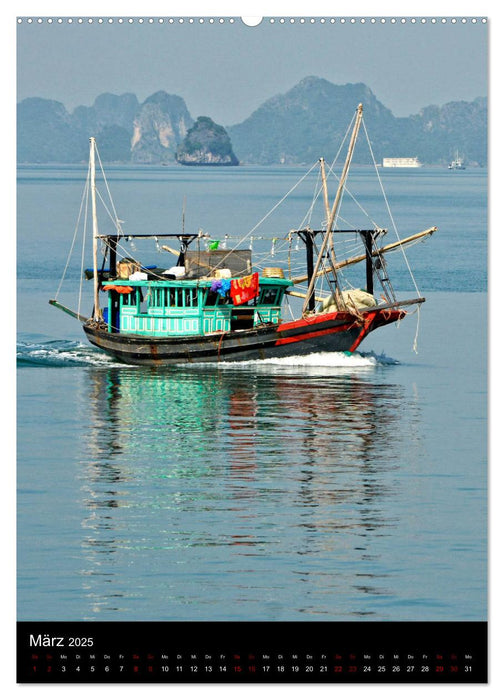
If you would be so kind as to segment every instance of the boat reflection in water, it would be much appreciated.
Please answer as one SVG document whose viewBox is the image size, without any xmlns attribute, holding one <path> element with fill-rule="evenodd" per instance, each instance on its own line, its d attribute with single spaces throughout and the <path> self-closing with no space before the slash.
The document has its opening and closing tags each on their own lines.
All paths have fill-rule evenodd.
<svg viewBox="0 0 504 700">
<path fill-rule="evenodd" d="M 163 370 L 116 367 L 90 370 L 85 384 L 88 394 L 82 418 L 88 435 L 80 476 L 87 515 L 82 523 L 85 563 L 82 579 L 90 605 L 90 619 L 311 619 L 318 615 L 353 618 L 374 613 L 373 600 L 383 594 L 394 595 L 394 582 L 381 562 L 381 542 L 398 527 L 393 505 L 397 487 L 395 473 L 404 467 L 404 453 L 415 449 L 416 406 L 406 399 L 403 386 L 388 382 L 386 369 L 364 362 L 362 367 L 273 366 L 250 364 L 232 368 L 182 368 Z"/>
</svg>

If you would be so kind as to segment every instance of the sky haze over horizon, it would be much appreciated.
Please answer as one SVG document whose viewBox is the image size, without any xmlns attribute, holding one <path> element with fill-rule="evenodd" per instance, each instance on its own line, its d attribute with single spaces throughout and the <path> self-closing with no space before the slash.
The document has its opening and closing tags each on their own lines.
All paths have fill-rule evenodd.
<svg viewBox="0 0 504 700">
<path fill-rule="evenodd" d="M 192 118 L 205 114 L 226 127 L 243 121 L 267 99 L 287 91 L 308 75 L 315 75 L 336 84 L 364 82 L 380 101 L 398 117 L 416 114 L 424 107 L 487 96 L 487 26 L 479 17 L 476 22 L 427 21 L 385 22 L 341 22 L 339 18 L 303 22 L 264 18 L 259 27 L 247 27 L 240 19 L 209 22 L 209 18 L 169 22 L 169 18 L 139 21 L 104 17 L 102 22 L 57 20 L 28 23 L 25 18 L 18 24 L 17 45 L 17 101 L 36 96 L 60 101 L 70 113 L 79 105 L 91 106 L 98 95 L 107 92 L 115 94 L 134 93 L 140 102 L 159 90 L 184 98 Z"/>
</svg>

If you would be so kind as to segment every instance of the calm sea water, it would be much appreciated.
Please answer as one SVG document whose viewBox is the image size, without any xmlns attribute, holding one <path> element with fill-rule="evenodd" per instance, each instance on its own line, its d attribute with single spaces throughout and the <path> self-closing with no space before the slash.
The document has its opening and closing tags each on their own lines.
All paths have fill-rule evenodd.
<svg viewBox="0 0 504 700">
<path fill-rule="evenodd" d="M 486 620 L 486 170 L 468 170 L 458 173 L 433 169 L 381 173 L 401 236 L 437 225 L 435 236 L 407 252 L 426 305 L 399 325 L 374 332 L 354 355 L 320 355 L 289 361 L 152 370 L 118 365 L 85 343 L 78 323 L 48 305 L 56 290 L 67 255 L 81 199 L 85 170 L 79 167 L 23 167 L 18 176 L 18 620 Z M 295 168 L 186 169 L 114 167 L 107 173 L 117 209 L 127 232 L 178 232 L 186 196 L 185 229 L 234 234 L 247 233 L 304 172 Z M 372 172 L 361 167 L 348 185 L 381 225 L 385 210 L 375 192 Z M 300 223 L 314 187 L 307 183 L 289 205 L 278 209 L 274 231 L 286 232 Z M 399 256 L 389 258 L 396 289 L 411 295 L 411 282 Z M 65 300 L 78 280 L 78 263 L 71 262 L 61 294 Z"/>
</svg>

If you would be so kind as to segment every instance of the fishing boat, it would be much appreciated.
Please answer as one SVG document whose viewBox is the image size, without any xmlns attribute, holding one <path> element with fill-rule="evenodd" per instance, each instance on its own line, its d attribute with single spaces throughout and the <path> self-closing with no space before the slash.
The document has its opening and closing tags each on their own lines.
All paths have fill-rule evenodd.
<svg viewBox="0 0 504 700">
<path fill-rule="evenodd" d="M 458 151 L 457 150 L 454 160 L 452 160 L 448 167 L 448 169 L 453 170 L 465 170 L 465 166 L 463 158 L 459 155 Z"/>
<path fill-rule="evenodd" d="M 435 227 L 385 245 L 382 240 L 388 229 L 377 226 L 359 229 L 340 225 L 340 207 L 357 138 L 363 117 L 362 105 L 358 105 L 347 132 L 347 151 L 332 207 L 329 200 L 326 162 L 322 157 L 312 168 L 317 168 L 319 186 L 314 197 L 323 203 L 322 226 L 305 225 L 271 237 L 272 251 L 281 244 L 289 251 L 286 267 L 266 263 L 263 254 L 259 264 L 253 263 L 251 250 L 243 238 L 235 247 L 224 247 L 202 231 L 187 233 L 184 226 L 180 232 L 159 234 L 125 233 L 112 206 L 115 233 L 100 233 L 97 218 L 96 160 L 102 166 L 95 140 L 91 137 L 88 180 L 91 198 L 93 266 L 83 272 L 93 283 L 93 309 L 89 316 L 72 310 L 55 296 L 49 303 L 78 319 L 89 342 L 117 360 L 128 364 L 149 366 L 281 358 L 321 352 L 354 352 L 371 331 L 402 320 L 410 309 L 426 301 L 418 292 L 413 298 L 398 300 L 387 273 L 386 254 L 402 249 L 434 233 Z M 158 252 L 174 256 L 170 264 L 143 265 L 125 246 L 130 243 L 155 239 Z M 359 263 L 364 267 L 362 285 L 348 288 L 342 282 L 342 272 Z M 351 236 L 362 247 L 359 253 L 345 257 L 338 252 L 336 243 L 344 236 Z M 300 251 L 304 266 L 303 274 L 293 274 L 290 256 L 293 247 Z M 103 261 L 99 264 L 99 247 L 103 250 Z M 292 304 L 300 307 L 294 314 Z"/>
</svg>

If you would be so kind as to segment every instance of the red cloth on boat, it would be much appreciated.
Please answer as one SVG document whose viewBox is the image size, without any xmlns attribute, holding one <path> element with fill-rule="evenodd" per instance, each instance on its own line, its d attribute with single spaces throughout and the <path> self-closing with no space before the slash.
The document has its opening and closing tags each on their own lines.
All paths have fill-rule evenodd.
<svg viewBox="0 0 504 700">
<path fill-rule="evenodd" d="M 259 294 L 259 273 L 254 273 L 254 274 L 237 279 L 231 280 L 230 295 L 234 305 L 241 305 L 254 298 Z"/>
</svg>

